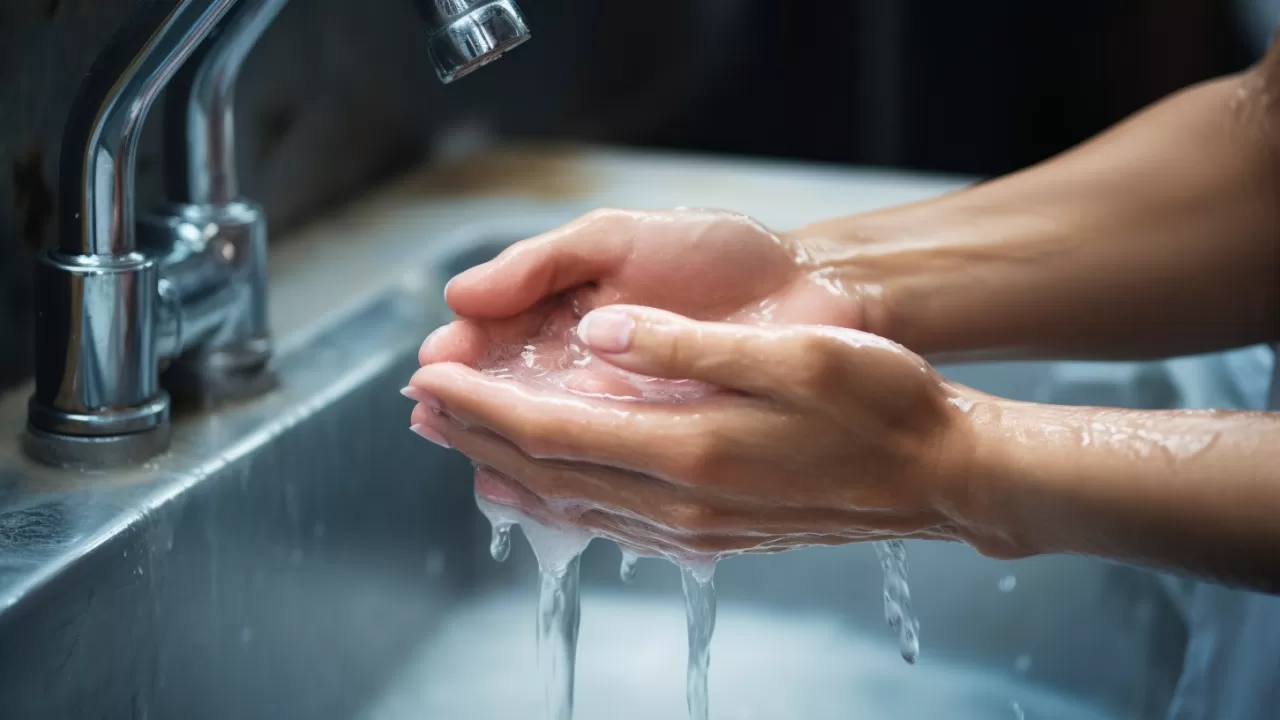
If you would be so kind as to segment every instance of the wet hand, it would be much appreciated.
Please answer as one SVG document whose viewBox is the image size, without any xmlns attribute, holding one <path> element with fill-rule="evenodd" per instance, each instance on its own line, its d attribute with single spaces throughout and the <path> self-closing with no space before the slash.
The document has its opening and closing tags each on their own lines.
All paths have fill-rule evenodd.
<svg viewBox="0 0 1280 720">
<path fill-rule="evenodd" d="M 478 475 L 478 491 L 492 502 L 513 506 L 548 523 L 577 523 L 642 553 L 712 555 L 783 550 L 798 546 L 896 538 L 962 539 L 993 555 L 1018 554 L 971 521 L 967 513 L 974 487 L 970 465 L 976 442 L 968 409 L 978 393 L 946 384 L 921 358 L 886 340 L 856 331 L 814 326 L 760 326 L 698 321 L 659 310 L 614 306 L 587 315 L 578 333 L 596 357 L 624 370 L 660 378 L 694 380 L 721 390 L 686 402 L 628 402 L 585 398 L 493 377 L 459 363 L 428 364 L 415 374 L 411 386 L 420 403 L 412 419 L 424 434 L 463 452 L 488 471 Z"/>
<path fill-rule="evenodd" d="M 424 365 L 442 361 L 473 362 L 486 349 L 486 334 L 502 337 L 530 336 L 548 323 L 550 314 L 562 310 L 573 314 L 575 321 L 594 308 L 620 303 L 658 307 L 692 318 L 782 324 L 800 323 L 844 327 L 862 327 L 864 311 L 862 304 L 818 258 L 820 250 L 788 236 L 779 235 L 741 214 L 711 210 L 678 209 L 640 212 L 609 210 L 596 211 L 548 234 L 514 244 L 494 260 L 460 274 L 447 286 L 446 299 L 455 313 L 474 322 L 470 327 L 447 326 L 425 343 L 419 358 Z"/>
</svg>

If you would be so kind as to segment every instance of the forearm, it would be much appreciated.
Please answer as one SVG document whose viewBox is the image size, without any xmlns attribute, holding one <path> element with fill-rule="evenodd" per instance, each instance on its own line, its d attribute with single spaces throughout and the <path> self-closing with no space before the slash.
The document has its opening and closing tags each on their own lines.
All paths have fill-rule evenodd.
<svg viewBox="0 0 1280 720">
<path fill-rule="evenodd" d="M 994 400 L 974 408 L 980 441 L 969 481 L 967 510 L 975 522 L 996 529 L 1005 540 L 1031 554 L 1060 553 L 1098 556 L 1178 571 L 1263 591 L 1280 593 L 1280 414 L 1205 412 L 1145 412 L 1040 406 Z"/>
<path fill-rule="evenodd" d="M 1077 149 L 1028 170 L 929 202 L 802 228 L 794 235 L 817 247 L 817 264 L 853 289 L 865 306 L 869 329 L 931 356 L 1076 357 L 1142 357 L 1199 352 L 1277 339 L 1280 332 L 1280 160 L 1274 150 L 1280 117 L 1262 103 L 1260 70 L 1190 89 L 1162 102 Z"/>
</svg>

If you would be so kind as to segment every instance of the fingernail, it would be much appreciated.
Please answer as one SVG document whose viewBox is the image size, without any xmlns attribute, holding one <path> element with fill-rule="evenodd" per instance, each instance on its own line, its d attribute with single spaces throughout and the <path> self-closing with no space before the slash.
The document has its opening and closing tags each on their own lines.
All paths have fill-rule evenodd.
<svg viewBox="0 0 1280 720">
<path fill-rule="evenodd" d="M 578 332 L 581 338 L 594 350 L 613 354 L 624 353 L 630 350 L 636 326 L 635 321 L 626 313 L 605 309 L 589 312 L 579 324 Z"/>
<path fill-rule="evenodd" d="M 414 401 L 427 406 L 431 409 L 437 411 L 441 410 L 442 406 L 440 402 L 429 394 L 419 389 L 412 386 L 408 386 L 399 391 L 403 396 Z"/>
<path fill-rule="evenodd" d="M 456 276 L 450 279 L 446 284 L 444 288 L 444 296 L 447 300 L 449 293 L 450 288 L 454 283 Z"/>
<path fill-rule="evenodd" d="M 433 429 L 425 425 L 418 424 L 410 427 L 410 430 L 421 437 L 445 449 L 452 448 L 442 435 Z"/>
</svg>

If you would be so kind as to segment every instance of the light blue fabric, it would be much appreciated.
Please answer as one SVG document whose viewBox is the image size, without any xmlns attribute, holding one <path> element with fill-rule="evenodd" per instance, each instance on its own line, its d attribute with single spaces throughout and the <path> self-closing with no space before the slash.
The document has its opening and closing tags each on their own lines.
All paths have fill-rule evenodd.
<svg viewBox="0 0 1280 720">
<path fill-rule="evenodd" d="M 1202 583 L 1194 585 L 1187 605 L 1190 634 L 1182 676 L 1168 715 L 1168 720 L 1275 720 L 1280 717 L 1280 597 L 1231 590 L 1218 585 Z M 1262 346 L 1208 358 L 1169 361 L 1169 367 L 1183 391 L 1184 406 L 1280 410 L 1280 363 L 1276 359 L 1277 353 Z"/>
<path fill-rule="evenodd" d="M 1241 23 L 1245 32 L 1255 51 L 1259 54 L 1263 53 L 1269 45 L 1272 34 L 1280 17 L 1280 0 L 1237 0 L 1236 4 Z"/>
</svg>

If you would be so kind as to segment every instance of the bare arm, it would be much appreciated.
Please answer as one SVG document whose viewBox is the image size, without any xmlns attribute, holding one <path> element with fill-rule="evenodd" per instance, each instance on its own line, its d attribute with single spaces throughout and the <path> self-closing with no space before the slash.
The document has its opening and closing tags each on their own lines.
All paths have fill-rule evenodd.
<svg viewBox="0 0 1280 720">
<path fill-rule="evenodd" d="M 974 409 L 980 443 L 976 461 L 972 466 L 970 518 L 975 522 L 998 530 L 1003 539 L 1030 554 L 1059 553 L 1100 556 L 1197 575 L 1268 592 L 1280 593 L 1280 414 L 1215 412 L 1145 412 L 1091 408 L 1068 408 L 997 401 Z"/>
<path fill-rule="evenodd" d="M 1280 51 L 1274 48 L 1261 65 L 1246 73 L 1203 84 L 1168 98 L 1078 148 L 1024 171 L 931 201 L 887 211 L 815 224 L 796 231 L 794 237 L 823 248 L 820 263 L 849 287 L 860 288 L 869 328 L 932 357 L 1149 357 L 1200 352 L 1280 339 L 1280 107 Z"/>
</svg>

